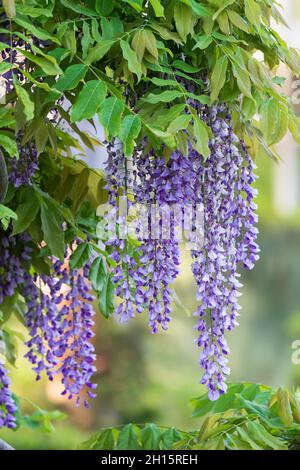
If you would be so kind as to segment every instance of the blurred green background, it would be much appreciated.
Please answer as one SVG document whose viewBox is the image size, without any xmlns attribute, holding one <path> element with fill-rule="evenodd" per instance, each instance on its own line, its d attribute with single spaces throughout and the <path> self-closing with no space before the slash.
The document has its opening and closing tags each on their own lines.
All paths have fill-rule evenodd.
<svg viewBox="0 0 300 470">
<path fill-rule="evenodd" d="M 145 318 L 139 318 L 124 326 L 113 320 L 107 321 L 97 315 L 97 335 L 98 397 L 93 401 L 91 410 L 76 409 L 61 397 L 59 383 L 50 384 L 44 381 L 36 383 L 34 375 L 27 363 L 22 358 L 22 345 L 20 341 L 20 358 L 15 369 L 11 373 L 15 393 L 20 397 L 29 398 L 43 409 L 57 409 L 67 413 L 68 418 L 56 424 L 54 432 L 48 433 L 22 428 L 16 432 L 5 430 L 0 432 L 0 436 L 18 449 L 73 449 L 92 432 L 100 427 L 131 422 L 154 422 L 158 424 L 176 426 L 180 429 L 194 429 L 198 423 L 191 415 L 189 400 L 205 391 L 199 384 L 201 373 L 198 364 L 199 352 L 194 344 L 195 332 L 193 328 L 196 319 L 191 315 L 196 306 L 194 281 L 190 269 L 188 252 L 184 251 L 181 274 L 176 283 L 176 291 L 179 301 L 174 310 L 173 320 L 167 334 L 150 335 Z M 299 151 L 288 136 L 278 150 L 283 159 L 280 166 L 263 156 L 257 161 L 259 178 L 257 185 L 259 192 L 260 236 L 261 258 L 253 272 L 241 274 L 244 285 L 240 326 L 228 336 L 231 348 L 230 365 L 232 369 L 231 380 L 260 382 L 276 386 L 300 386 L 300 366 L 292 363 L 292 342 L 300 339 L 300 184 Z M 284 3 L 287 20 L 292 19 L 292 29 L 287 39 L 295 45 L 299 23 L 295 22 L 297 1 L 287 0 Z M 35 411 L 31 404 L 21 399 L 22 408 L 25 414 Z M 291 86 L 290 77 L 286 85 Z"/>
</svg>

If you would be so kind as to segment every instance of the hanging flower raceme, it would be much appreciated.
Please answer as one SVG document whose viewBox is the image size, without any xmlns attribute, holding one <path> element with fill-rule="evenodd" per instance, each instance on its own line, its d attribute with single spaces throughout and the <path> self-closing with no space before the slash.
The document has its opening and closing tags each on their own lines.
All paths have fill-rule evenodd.
<svg viewBox="0 0 300 470">
<path fill-rule="evenodd" d="M 106 228 L 107 234 L 106 246 L 110 252 L 110 258 L 114 264 L 112 268 L 112 279 L 116 286 L 115 294 L 121 299 L 116 309 L 116 313 L 119 317 L 121 322 L 125 323 L 131 318 L 135 317 L 135 312 L 140 313 L 144 310 L 144 296 L 143 292 L 144 280 L 146 273 L 145 269 L 137 264 L 138 250 L 134 253 L 130 253 L 129 248 L 127 228 L 127 216 L 130 208 L 129 187 L 132 183 L 132 177 L 128 169 L 128 162 L 125 157 L 119 144 L 114 141 L 107 145 L 107 150 L 108 158 L 106 164 L 106 175 L 107 183 L 106 188 L 109 195 L 109 212 L 107 215 L 107 224 Z M 120 211 L 120 196 L 125 204 L 124 211 Z"/>
<path fill-rule="evenodd" d="M 251 186 L 255 179 L 253 172 L 254 165 L 243 144 L 233 133 L 230 114 L 224 105 L 210 108 L 192 100 L 189 104 L 194 107 L 198 115 L 211 129 L 212 137 L 209 142 L 211 153 L 207 161 L 193 148 L 192 141 L 188 146 L 188 158 L 175 150 L 167 160 L 163 156 L 159 157 L 146 141 L 133 154 L 133 188 L 134 202 L 148 207 L 135 231 L 140 244 L 138 248 L 140 267 L 129 253 L 126 242 L 117 237 L 110 239 L 108 244 L 114 247 L 112 258 L 117 265 L 114 269 L 114 279 L 118 284 L 117 293 L 123 300 L 117 308 L 123 322 L 133 316 L 136 303 L 139 310 L 148 309 L 149 324 L 153 332 L 157 332 L 160 324 L 166 330 L 170 320 L 172 296 L 172 285 L 178 274 L 179 256 L 179 245 L 176 235 L 176 227 L 182 227 L 184 212 L 188 203 L 193 208 L 200 203 L 204 208 L 204 227 L 197 226 L 198 221 L 193 219 L 191 238 L 195 242 L 192 252 L 193 263 L 192 268 L 197 284 L 197 298 L 201 303 L 196 314 L 200 317 L 197 327 L 200 334 L 197 342 L 202 349 L 200 364 L 204 371 L 202 383 L 208 385 L 210 398 L 215 399 L 226 390 L 225 377 L 230 373 L 227 363 L 229 350 L 224 333 L 238 324 L 240 287 L 238 268 L 240 264 L 250 270 L 258 258 L 259 249 L 256 243 L 257 227 L 256 205 L 252 202 L 256 192 Z M 117 224 L 118 202 L 119 195 L 126 193 L 127 182 L 124 173 L 125 158 L 123 153 L 110 144 L 107 168 L 109 199 L 111 205 L 112 227 Z M 198 233 L 202 228 L 205 234 L 203 247 L 199 245 L 200 237 Z M 129 274 L 123 266 L 132 262 Z M 135 283 L 138 278 L 139 284 L 130 289 L 130 282 Z M 177 211 L 171 210 L 176 205 Z"/>
<path fill-rule="evenodd" d="M 142 205 L 146 205 L 148 218 L 146 222 L 148 226 L 147 234 L 143 236 L 145 227 L 139 226 L 137 235 L 141 243 L 140 248 L 143 254 L 141 261 L 145 266 L 146 271 L 145 292 L 145 304 L 148 308 L 149 324 L 153 333 L 157 333 L 159 325 L 166 331 L 171 318 L 173 291 L 171 286 L 179 273 L 180 256 L 177 232 L 182 222 L 182 208 L 190 189 L 190 183 L 189 162 L 177 151 L 172 153 L 168 162 L 162 157 L 157 156 L 152 148 L 150 151 L 142 150 L 137 160 L 137 179 L 135 185 L 135 200 Z M 143 220 L 140 225 L 146 225 Z"/>
<path fill-rule="evenodd" d="M 17 407 L 11 393 L 10 386 L 10 381 L 7 370 L 4 365 L 0 359 L 0 429 L 3 427 L 7 427 L 11 429 L 16 427 L 16 419 L 15 414 L 17 410 Z"/>
<path fill-rule="evenodd" d="M 241 294 L 238 289 L 243 286 L 239 281 L 238 267 L 241 262 L 246 269 L 251 269 L 258 258 L 259 249 L 255 241 L 257 235 L 255 206 L 252 200 L 256 191 L 250 187 L 255 178 L 253 172 L 254 166 L 244 146 L 233 133 L 230 116 L 224 106 L 210 108 L 203 108 L 199 116 L 210 126 L 213 136 L 210 142 L 211 154 L 205 162 L 195 150 L 190 150 L 189 157 L 195 166 L 200 159 L 201 163 L 198 167 L 198 176 L 194 181 L 199 185 L 195 189 L 195 193 L 200 195 L 204 208 L 204 244 L 201 250 L 192 250 L 192 256 L 194 260 L 192 268 L 197 284 L 197 298 L 201 303 L 196 313 L 200 317 L 196 328 L 199 332 L 198 344 L 202 349 L 200 364 L 204 371 L 201 383 L 207 384 L 210 399 L 214 400 L 227 390 L 225 379 L 230 371 L 227 365 L 229 350 L 224 332 L 238 325 L 239 308 L 238 298 Z"/>
</svg>

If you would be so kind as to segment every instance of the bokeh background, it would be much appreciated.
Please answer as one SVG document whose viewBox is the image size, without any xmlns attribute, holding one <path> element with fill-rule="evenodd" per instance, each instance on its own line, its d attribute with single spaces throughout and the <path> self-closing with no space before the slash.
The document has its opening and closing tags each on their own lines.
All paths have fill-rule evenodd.
<svg viewBox="0 0 300 470">
<path fill-rule="evenodd" d="M 178 299 L 170 329 L 166 334 L 150 335 L 144 318 L 139 318 L 124 326 L 113 320 L 107 321 L 97 314 L 97 338 L 96 342 L 99 390 L 90 410 L 76 409 L 60 396 L 59 384 L 35 383 L 34 375 L 24 360 L 19 359 L 16 367 L 11 373 L 15 391 L 21 398 L 23 413 L 31 413 L 34 409 L 28 398 L 42 408 L 50 410 L 55 409 L 65 412 L 68 416 L 65 420 L 56 424 L 54 432 L 49 433 L 23 428 L 16 432 L 3 430 L 0 435 L 18 449 L 73 449 L 91 433 L 101 427 L 131 422 L 154 422 L 158 424 L 176 426 L 180 429 L 194 429 L 199 424 L 192 416 L 189 400 L 204 391 L 199 384 L 200 374 L 198 363 L 199 352 L 194 344 L 195 333 L 193 327 L 195 322 L 192 313 L 196 305 L 194 284 L 189 264 L 188 252 L 184 252 L 181 274 L 176 283 L 176 291 Z M 278 165 L 264 156 L 257 161 L 259 178 L 257 185 L 259 192 L 259 202 L 261 259 L 253 272 L 247 274 L 243 273 L 244 293 L 241 301 L 243 308 L 239 326 L 229 337 L 231 352 L 232 381 L 253 381 L 275 386 L 300 386 L 300 366 L 292 363 L 292 342 L 300 339 L 300 174 L 299 158 L 300 149 L 288 135 L 278 149 L 283 161 Z M 290 30 L 280 28 L 280 32 L 291 46 L 300 47 L 300 0 L 284 0 L 284 15 L 290 25 Z M 277 73 L 287 78 L 286 90 L 291 96 L 294 77 L 288 76 L 284 68 Z M 92 165 L 96 166 L 103 155 L 90 155 Z M 22 341 L 18 347 L 22 357 Z"/>
</svg>

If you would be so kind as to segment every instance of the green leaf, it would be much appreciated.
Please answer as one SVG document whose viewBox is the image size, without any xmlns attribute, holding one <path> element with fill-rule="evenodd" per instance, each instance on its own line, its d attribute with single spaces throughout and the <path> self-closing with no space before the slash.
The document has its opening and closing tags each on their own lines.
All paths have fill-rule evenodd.
<svg viewBox="0 0 300 470">
<path fill-rule="evenodd" d="M 179 116 L 172 122 L 171 122 L 167 129 L 167 133 L 168 132 L 171 134 L 177 133 L 179 130 L 186 129 L 188 126 L 191 120 L 191 115 L 187 114 L 183 114 Z"/>
<path fill-rule="evenodd" d="M 58 65 L 54 58 L 50 56 L 48 58 L 44 56 L 35 55 L 30 52 L 23 49 L 16 49 L 29 60 L 39 66 L 47 75 L 54 76 L 59 75 L 63 73 L 61 69 Z"/>
<path fill-rule="evenodd" d="M 157 17 L 164 17 L 164 9 L 162 5 L 161 4 L 160 0 L 150 0 L 150 2 L 154 10 L 156 18 Z"/>
<path fill-rule="evenodd" d="M 20 84 L 15 75 L 13 75 L 13 82 L 16 93 L 23 106 L 27 122 L 28 121 L 32 120 L 34 117 L 34 104 L 31 100 L 28 93 L 24 87 L 20 85 Z"/>
<path fill-rule="evenodd" d="M 174 16 L 176 28 L 177 32 L 185 43 L 189 34 L 193 35 L 194 31 L 194 27 L 196 22 L 196 19 L 191 8 L 186 5 L 181 3 L 177 3 L 174 8 Z"/>
<path fill-rule="evenodd" d="M 116 449 L 119 450 L 136 450 L 140 449 L 137 438 L 134 425 L 133 424 L 129 424 L 125 426 L 124 426 L 122 430 L 119 435 Z"/>
<path fill-rule="evenodd" d="M 16 156 L 17 157 L 19 156 L 18 149 L 16 142 L 16 141 L 5 135 L 1 133 L 0 136 L 0 147 L 1 147 L 12 157 Z"/>
<path fill-rule="evenodd" d="M 217 61 L 213 69 L 211 79 L 211 100 L 212 102 L 216 101 L 219 95 L 219 94 L 225 83 L 228 64 L 228 60 L 226 56 L 221 56 Z"/>
<path fill-rule="evenodd" d="M 148 52 L 156 59 L 158 59 L 158 54 L 157 43 L 155 35 L 149 30 L 145 29 L 143 32 L 143 35 L 145 39 L 145 47 Z"/>
<path fill-rule="evenodd" d="M 289 129 L 295 141 L 299 146 L 300 144 L 300 118 L 293 115 L 290 115 L 289 118 L 289 124 L 288 122 Z"/>
<path fill-rule="evenodd" d="M 16 14 L 15 0 L 2 0 L 2 2 L 3 8 L 7 17 L 11 19 L 15 18 Z"/>
<path fill-rule="evenodd" d="M 92 283 L 92 285 L 95 290 L 96 291 L 100 292 L 103 288 L 107 281 L 107 271 L 104 260 L 101 256 L 98 256 L 93 262 L 91 266 L 89 274 L 89 278 Z"/>
<path fill-rule="evenodd" d="M 123 2 L 127 3 L 139 13 L 143 11 L 143 0 L 120 0 Z"/>
<path fill-rule="evenodd" d="M 75 122 L 80 121 L 84 119 L 88 119 L 93 118 L 104 101 L 107 93 L 107 88 L 105 83 L 100 80 L 91 80 L 85 84 L 83 88 L 79 94 L 72 108 L 71 115 L 71 122 Z"/>
<path fill-rule="evenodd" d="M 85 60 L 87 56 L 89 49 L 91 43 L 93 43 L 93 40 L 91 38 L 89 22 L 84 21 L 82 27 L 82 31 L 83 33 L 81 41 L 82 52 L 82 56 L 83 60 Z"/>
<path fill-rule="evenodd" d="M 279 408 L 278 413 L 282 421 L 285 426 L 292 426 L 294 421 L 293 416 L 290 400 L 290 396 L 289 391 L 285 389 L 279 388 L 277 392 L 278 408 Z"/>
<path fill-rule="evenodd" d="M 238 426 L 236 430 L 237 430 L 237 432 L 240 436 L 243 441 L 248 443 L 253 450 L 263 450 L 263 448 L 255 442 L 244 428 Z"/>
<path fill-rule="evenodd" d="M 157 127 L 146 125 L 147 129 L 158 139 L 167 145 L 167 147 L 173 148 L 176 146 L 176 142 L 174 136 L 168 132 L 162 131 L 161 129 L 155 128 Z"/>
<path fill-rule="evenodd" d="M 136 52 L 130 47 L 129 43 L 121 39 L 120 44 L 123 54 L 124 59 L 127 61 L 129 70 L 133 73 L 137 75 L 139 81 L 141 78 L 142 72 L 141 65 L 138 59 Z"/>
<path fill-rule="evenodd" d="M 24 232 L 31 224 L 35 219 L 38 213 L 40 207 L 38 198 L 37 198 L 33 189 L 31 188 L 26 188 L 26 191 L 23 191 L 22 196 L 24 202 L 17 207 L 16 212 L 17 216 L 17 220 L 13 224 L 13 235 L 15 235 Z"/>
<path fill-rule="evenodd" d="M 231 23 L 238 28 L 247 33 L 249 33 L 249 28 L 246 22 L 236 11 L 228 9 L 227 12 L 227 14 Z"/>
<path fill-rule="evenodd" d="M 115 6 L 115 1 L 113 0 L 96 0 L 95 7 L 98 14 L 105 16 L 109 16 L 112 12 Z"/>
<path fill-rule="evenodd" d="M 261 17 L 261 10 L 259 5 L 257 1 L 253 0 L 244 0 L 245 6 L 245 12 L 246 16 L 250 23 L 254 25 L 258 29 L 260 29 Z"/>
<path fill-rule="evenodd" d="M 141 439 L 142 449 L 145 450 L 160 450 L 160 445 L 159 447 L 161 436 L 161 432 L 159 428 L 154 424 L 148 424 L 142 429 L 141 434 Z"/>
<path fill-rule="evenodd" d="M 42 228 L 44 235 L 44 239 L 52 254 L 61 260 L 65 259 L 64 258 L 64 250 L 65 246 L 64 239 L 64 233 L 62 227 L 62 220 L 55 209 L 51 205 L 46 203 L 44 199 L 41 203 L 41 220 Z"/>
<path fill-rule="evenodd" d="M 265 103 L 264 103 L 261 109 L 261 125 L 264 136 L 268 145 L 272 145 L 279 142 L 283 138 L 287 131 L 288 125 L 288 113 L 287 106 L 283 103 L 279 103 L 276 98 L 271 98 Z"/>
<path fill-rule="evenodd" d="M 114 296 L 115 286 L 112 280 L 111 275 L 108 275 L 102 289 L 99 294 L 98 298 L 100 311 L 104 317 L 108 319 L 113 313 L 114 311 Z"/>
<path fill-rule="evenodd" d="M 214 20 L 216 20 L 221 13 L 230 5 L 231 5 L 237 1 L 235 0 L 223 0 L 222 3 L 221 7 L 215 12 L 212 18 Z"/>
<path fill-rule="evenodd" d="M 95 46 L 89 50 L 88 54 L 85 60 L 85 63 L 89 65 L 102 59 L 107 53 L 115 42 L 114 40 L 103 40 L 103 41 Z"/>
<path fill-rule="evenodd" d="M 257 443 L 257 441 L 264 445 L 269 447 L 274 450 L 282 450 L 286 449 L 284 442 L 280 439 L 274 436 L 267 431 L 264 426 L 256 422 L 250 421 L 247 425 L 247 427 L 251 436 Z"/>
<path fill-rule="evenodd" d="M 183 439 L 183 435 L 177 430 L 174 428 L 170 428 L 163 433 L 161 437 L 162 445 L 163 449 L 168 450 L 172 450 L 174 445 L 175 444 Z"/>
<path fill-rule="evenodd" d="M 252 119 L 255 114 L 257 110 L 257 106 L 255 101 L 256 100 L 245 97 L 244 96 L 242 106 L 242 110 L 245 116 L 245 118 L 249 120 Z"/>
<path fill-rule="evenodd" d="M 87 65 L 81 64 L 76 64 L 69 66 L 64 72 L 55 85 L 55 89 L 62 91 L 70 90 L 74 89 L 85 76 L 88 69 Z"/>
<path fill-rule="evenodd" d="M 128 115 L 122 120 L 120 132 L 119 136 L 123 144 L 123 149 L 126 157 L 132 155 L 133 150 L 135 142 L 135 140 L 138 136 L 140 132 L 141 128 L 141 118 L 137 115 Z"/>
<path fill-rule="evenodd" d="M 131 45 L 136 54 L 138 59 L 140 63 L 142 63 L 146 47 L 146 36 L 144 30 L 139 30 L 135 32 L 135 33 L 132 40 Z"/>
<path fill-rule="evenodd" d="M 175 68 L 179 68 L 178 69 L 188 73 L 189 74 L 198 73 L 201 69 L 201 67 L 196 67 L 182 60 L 178 60 L 180 59 L 173 61 L 172 65 L 174 69 Z"/>
<path fill-rule="evenodd" d="M 115 443 L 114 434 L 112 429 L 108 429 L 101 432 L 102 433 L 98 437 L 92 448 L 94 450 L 114 450 Z"/>
<path fill-rule="evenodd" d="M 251 83 L 250 79 L 249 72 L 240 66 L 238 65 L 233 61 L 231 62 L 233 74 L 236 77 L 238 86 L 241 92 L 246 96 L 251 99 L 252 98 L 251 89 Z"/>
<path fill-rule="evenodd" d="M 93 252 L 93 247 L 87 242 L 83 242 L 85 243 L 80 243 L 72 254 L 70 258 L 70 267 L 72 270 L 75 269 L 79 269 L 83 267 L 89 260 L 90 259 Z"/>
<path fill-rule="evenodd" d="M 11 219 L 13 220 L 17 220 L 17 214 L 9 208 L 1 204 L 0 205 L 0 220 L 2 225 L 5 231 L 8 227 L 9 223 Z"/>
<path fill-rule="evenodd" d="M 124 105 L 122 101 L 115 97 L 108 97 L 104 102 L 101 107 L 99 114 L 99 118 L 106 131 L 108 138 L 116 137 L 119 133 L 121 122 L 121 116 L 124 110 Z"/>
<path fill-rule="evenodd" d="M 170 102 L 176 99 L 176 98 L 183 97 L 183 93 L 181 91 L 173 90 L 169 90 L 158 94 L 150 93 L 144 98 L 142 100 L 148 103 L 153 104 Z"/>
<path fill-rule="evenodd" d="M 211 18 L 213 14 L 212 10 L 211 10 L 202 4 L 200 4 L 195 0 L 188 0 L 188 2 L 194 12 L 200 17 L 207 18 Z"/>
<path fill-rule="evenodd" d="M 7 62 L 1 62 L 0 65 L 0 75 L 4 74 L 5 73 L 10 70 L 13 66 L 14 65 Z"/>
<path fill-rule="evenodd" d="M 196 141 L 194 145 L 195 148 L 205 159 L 209 157 L 211 152 L 210 153 L 209 144 L 209 136 L 207 127 L 205 123 L 198 118 L 194 118 L 194 124 L 193 128 L 194 134 Z"/>
<path fill-rule="evenodd" d="M 28 22 L 25 17 L 22 17 L 22 19 L 19 15 L 14 21 L 20 26 L 29 32 L 30 34 L 43 41 L 51 40 L 53 43 L 60 44 L 60 42 L 58 38 L 52 35 L 46 30 L 42 28 L 35 25 L 34 22 Z"/>
<path fill-rule="evenodd" d="M 168 126 L 172 122 L 182 113 L 184 113 L 185 108 L 185 104 L 177 104 L 167 109 L 163 109 L 158 116 L 155 117 L 155 124 L 156 124 L 158 128 L 164 128 Z"/>
<path fill-rule="evenodd" d="M 166 28 L 159 24 L 151 23 L 150 24 L 151 28 L 158 32 L 161 38 L 166 40 L 170 40 L 176 43 L 177 44 L 182 44 L 182 42 L 178 34 Z"/>
<path fill-rule="evenodd" d="M 205 34 L 201 36 L 198 36 L 195 38 L 197 42 L 193 48 L 193 50 L 197 48 L 204 50 L 205 49 L 212 43 L 213 39 L 211 36 Z"/>
<path fill-rule="evenodd" d="M 61 2 L 65 7 L 83 15 L 94 17 L 92 16 L 98 16 L 94 9 L 85 7 L 85 6 L 80 3 L 82 2 L 76 2 L 68 0 L 60 0 L 60 4 Z"/>
</svg>

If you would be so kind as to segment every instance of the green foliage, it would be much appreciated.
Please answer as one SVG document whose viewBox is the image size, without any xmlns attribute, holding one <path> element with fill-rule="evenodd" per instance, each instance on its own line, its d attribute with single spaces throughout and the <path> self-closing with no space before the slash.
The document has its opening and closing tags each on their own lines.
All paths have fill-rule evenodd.
<svg viewBox="0 0 300 470">
<path fill-rule="evenodd" d="M 299 396 L 285 389 L 276 390 L 259 384 L 239 383 L 230 385 L 227 394 L 222 396 L 215 402 L 210 401 L 206 394 L 191 401 L 194 407 L 194 417 L 202 419 L 200 428 L 190 432 L 185 432 L 170 428 L 161 427 L 154 424 L 137 425 L 131 424 L 114 428 L 106 428 L 93 435 L 89 440 L 80 445 L 79 449 L 90 450 L 120 450 L 125 449 L 166 450 L 286 450 L 297 447 L 300 437 L 300 409 Z"/>
</svg>

